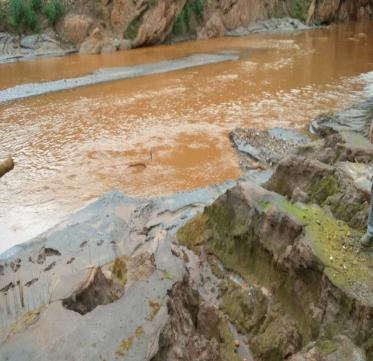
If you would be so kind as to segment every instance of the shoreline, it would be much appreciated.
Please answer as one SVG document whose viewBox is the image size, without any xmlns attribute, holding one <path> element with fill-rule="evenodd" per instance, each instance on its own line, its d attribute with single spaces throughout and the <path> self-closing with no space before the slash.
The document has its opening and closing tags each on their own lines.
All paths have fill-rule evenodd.
<svg viewBox="0 0 373 361">
<path fill-rule="evenodd" d="M 282 356 L 308 352 L 307 343 L 318 338 L 310 336 L 298 312 L 308 306 L 328 310 L 331 304 L 338 308 L 337 321 L 347 325 L 350 319 L 368 319 L 373 310 L 373 289 L 369 288 L 370 256 L 357 251 L 357 242 L 366 221 L 367 205 L 355 212 L 370 192 L 370 182 L 366 180 L 373 158 L 373 147 L 364 136 L 372 104 L 371 100 L 331 115 L 315 118 L 313 126 L 322 137 L 307 143 L 296 134 L 278 130 L 268 133 L 272 140 L 268 151 L 277 153 L 286 138 L 299 142 L 296 148 L 287 149 L 274 169 L 272 156 L 266 153 L 261 157 L 264 169 L 255 166 L 239 179 L 201 189 L 148 199 L 131 197 L 116 191 L 109 192 L 70 215 L 68 219 L 27 242 L 13 247 L 0 256 L 0 308 L 8 308 L 0 322 L 0 351 L 11 360 L 44 360 L 53 357 L 56 343 L 64 342 L 58 351 L 60 357 L 71 355 L 72 345 L 81 344 L 79 351 L 92 358 L 98 350 L 91 343 L 97 343 L 109 361 L 118 356 L 129 355 L 132 360 L 150 361 L 163 350 L 159 338 L 169 337 L 167 325 L 177 323 L 192 325 L 183 319 L 175 319 L 169 307 L 176 307 L 187 320 L 193 307 L 198 309 L 199 325 L 179 334 L 173 342 L 180 347 L 180 340 L 203 340 L 213 354 L 235 352 L 229 345 L 240 335 L 239 355 L 261 357 L 274 348 Z M 370 333 L 369 325 L 358 321 L 343 340 L 350 353 L 365 361 L 365 354 L 372 352 L 371 346 L 363 346 Z M 236 132 L 234 139 L 246 156 L 257 159 L 250 146 L 252 134 Z M 267 319 L 266 327 L 275 328 L 284 342 L 266 343 L 261 328 L 263 316 Z M 282 296 L 277 287 L 284 282 L 293 282 L 287 293 L 299 292 L 303 307 Z M 322 297 L 312 294 L 313 287 L 299 289 L 295 286 L 310 279 L 302 276 L 306 268 L 310 271 L 312 284 L 321 288 Z M 252 306 L 252 318 L 240 317 L 235 310 L 242 308 L 242 297 L 252 297 L 243 304 Z M 309 317 L 322 329 L 334 323 L 328 318 L 318 318 L 316 314 L 307 313 L 304 317 Z M 346 315 L 343 306 L 348 301 L 355 305 L 360 312 Z M 351 125 L 351 120 L 361 127 L 351 126 L 349 130 L 334 128 L 333 123 Z M 221 335 L 218 350 L 212 342 L 218 329 Z M 262 269 L 278 283 L 268 283 L 263 278 Z M 253 261 L 264 268 L 250 270 Z M 55 330 L 49 329 L 58 319 L 61 325 Z M 101 326 L 94 334 L 90 331 L 98 322 Z M 339 207 L 340 198 L 345 196 L 343 211 Z M 263 307 L 254 307 L 259 296 Z M 258 277 L 255 282 L 246 283 L 251 276 Z M 144 344 L 157 346 L 148 352 Z M 260 251 L 267 252 L 267 257 L 257 257 Z M 253 243 L 247 250 L 243 242 Z M 108 332 L 112 335 L 108 341 L 104 336 Z M 338 328 L 331 337 L 340 335 Z M 341 300 L 341 305 L 333 303 L 335 299 Z M 180 294 L 188 297 L 180 302 Z M 356 273 L 363 266 L 364 273 Z"/>
</svg>

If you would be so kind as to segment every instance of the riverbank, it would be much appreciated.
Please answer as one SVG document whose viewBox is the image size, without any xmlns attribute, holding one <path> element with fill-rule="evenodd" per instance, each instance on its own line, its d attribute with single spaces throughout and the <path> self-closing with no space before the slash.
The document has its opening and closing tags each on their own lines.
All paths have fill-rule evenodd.
<svg viewBox="0 0 373 361">
<path fill-rule="evenodd" d="M 31 35 L 13 35 L 9 33 L 0 33 L 0 64 L 5 63 L 22 60 L 29 60 L 48 57 L 59 57 L 69 55 L 76 53 L 85 54 L 110 53 L 122 50 L 127 50 L 133 47 L 128 40 L 125 46 L 117 39 L 103 41 L 98 34 L 95 42 L 91 40 L 90 50 L 83 44 L 80 48 L 71 42 L 64 40 L 51 30 L 49 32 Z M 241 27 L 233 31 L 227 32 L 221 36 L 246 36 L 259 33 L 280 34 L 311 29 L 311 27 L 307 26 L 297 19 L 287 18 L 282 18 L 278 19 L 274 19 L 259 21 L 245 28 Z M 189 35 L 181 36 L 176 36 L 173 38 L 168 39 L 167 43 L 196 40 L 195 36 Z"/>
<path fill-rule="evenodd" d="M 263 4 L 253 0 L 223 1 L 186 0 L 174 1 L 168 0 L 142 1 L 135 3 L 123 0 L 85 2 L 77 0 L 47 0 L 43 2 L 36 0 L 25 3 L 15 0 L 1 0 L 0 8 L 0 61 L 11 61 L 41 56 L 60 56 L 76 52 L 87 54 L 109 53 L 127 49 L 194 39 L 208 39 L 225 36 L 242 36 L 263 31 L 278 32 L 300 30 L 316 25 L 328 25 L 342 21 L 354 21 L 371 18 L 373 14 L 373 5 L 371 1 L 360 0 L 356 1 L 341 1 L 327 0 L 320 3 L 313 0 L 270 0 Z"/>
<path fill-rule="evenodd" d="M 358 241 L 365 228 L 369 203 L 373 147 L 364 135 L 372 105 L 369 101 L 329 117 L 328 124 L 319 116 L 312 128 L 328 128 L 325 138 L 290 149 L 290 155 L 280 160 L 268 182 L 252 183 L 263 170 L 250 171 L 237 182 L 229 182 L 221 186 L 149 200 L 128 197 L 118 192 L 109 193 L 29 243 L 14 248 L 1 256 L 0 299 L 1 315 L 1 354 L 11 360 L 48 360 L 56 357 L 69 358 L 76 349 L 80 357 L 111 360 L 124 357 L 133 360 L 240 360 L 253 358 L 271 361 L 284 360 L 310 360 L 317 355 L 327 360 L 359 361 L 369 360 L 373 352 L 370 332 L 372 328 L 373 300 L 372 274 L 373 254 L 369 251 L 360 251 Z M 344 120 L 350 129 L 334 129 L 329 124 L 333 119 Z"/>
</svg>

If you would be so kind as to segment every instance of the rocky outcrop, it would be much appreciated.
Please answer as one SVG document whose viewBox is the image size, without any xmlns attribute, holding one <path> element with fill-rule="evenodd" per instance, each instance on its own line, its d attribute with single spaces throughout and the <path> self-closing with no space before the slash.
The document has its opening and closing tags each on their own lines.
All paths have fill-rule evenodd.
<svg viewBox="0 0 373 361">
<path fill-rule="evenodd" d="M 67 15 L 64 19 L 62 26 L 63 27 L 61 31 L 63 35 L 66 40 L 77 45 L 79 45 L 85 40 L 89 33 L 90 28 L 93 24 L 93 19 L 87 16 L 72 13 Z"/>
<path fill-rule="evenodd" d="M 293 356 L 288 360 L 292 361 L 332 361 L 336 360 L 341 361 L 358 361 L 366 359 L 364 351 L 360 348 L 356 347 L 351 341 L 351 340 L 344 336 L 336 336 L 330 340 L 324 340 L 316 342 L 313 342 L 306 346 L 304 351 L 300 352 Z"/>
<path fill-rule="evenodd" d="M 261 132 L 237 130 L 231 134 L 235 147 L 256 160 L 268 165 L 271 154 L 289 154 L 280 160 L 268 182 L 261 187 L 245 180 L 241 181 L 178 231 L 179 241 L 208 263 L 218 281 L 214 284 L 219 290 L 216 301 L 220 309 L 243 335 L 256 359 L 265 361 L 290 360 L 294 361 L 369 360 L 373 357 L 372 338 L 368 331 L 373 325 L 373 290 L 372 283 L 373 255 L 371 251 L 360 251 L 359 239 L 365 231 L 370 202 L 373 170 L 373 147 L 365 136 L 370 119 L 371 105 L 364 104 L 363 111 L 356 112 L 357 107 L 329 115 L 328 119 L 339 118 L 336 128 L 327 123 L 324 139 L 291 147 L 291 152 L 272 139 L 254 142 L 264 136 Z"/>
<path fill-rule="evenodd" d="M 114 0 L 110 2 L 100 2 L 94 10 L 90 9 L 85 20 L 69 15 L 65 20 L 64 34 L 70 34 L 69 26 L 75 27 L 79 25 L 78 35 L 84 33 L 90 18 L 94 20 L 94 24 L 106 33 L 107 37 L 116 38 L 119 42 L 123 39 L 131 41 L 132 45 L 137 47 L 161 43 L 166 40 L 196 38 L 205 39 L 227 35 L 234 36 L 241 36 L 263 31 L 269 31 L 282 32 L 307 29 L 303 22 L 307 21 L 309 25 L 330 23 L 335 21 L 356 19 L 373 15 L 373 5 L 371 1 L 361 0 L 357 2 L 336 0 L 313 1 L 303 0 L 268 0 L 264 1 L 244 0 L 207 1 L 199 0 L 156 0 L 152 1 L 148 0 L 135 1 L 129 0 Z M 79 35 L 79 41 L 75 42 L 79 47 L 82 41 Z"/>
<path fill-rule="evenodd" d="M 330 209 L 335 217 L 348 223 L 351 227 L 363 230 L 366 226 L 368 212 L 370 204 L 371 186 L 371 178 L 373 174 L 373 166 L 346 161 L 337 163 L 333 166 L 328 165 L 317 160 L 307 158 L 295 155 L 287 158 L 280 162 L 274 174 L 267 184 L 267 188 L 285 196 L 295 201 L 313 202 Z"/>
<path fill-rule="evenodd" d="M 373 4 L 371 0 L 325 0 L 319 1 L 313 0 L 308 2 L 309 4 L 307 15 L 307 22 L 310 23 L 329 24 L 336 21 L 347 20 L 356 20 L 362 18 L 370 18 L 373 14 Z"/>
<path fill-rule="evenodd" d="M 209 261 L 216 259 L 228 270 L 238 272 L 242 278 L 240 284 L 233 287 L 221 286 L 223 296 L 220 307 L 241 332 L 247 335 L 247 341 L 255 356 L 261 360 L 282 360 L 294 354 L 313 340 L 330 339 L 341 334 L 371 354 L 371 339 L 369 330 L 372 326 L 373 302 L 373 290 L 370 285 L 372 260 L 366 255 L 356 255 L 355 248 L 359 234 L 343 222 L 337 220 L 317 206 L 291 203 L 281 196 L 247 182 L 242 182 L 222 196 L 201 214 L 178 232 L 179 240 L 199 254 L 210 254 Z"/>
<path fill-rule="evenodd" d="M 368 98 L 366 101 L 352 106 L 339 112 L 333 113 L 326 113 L 319 115 L 316 119 L 311 122 L 310 130 L 321 137 L 325 137 L 332 134 L 340 133 L 344 131 L 350 131 L 361 134 L 366 138 L 368 138 L 373 115 L 373 98 Z"/>
<path fill-rule="evenodd" d="M 23 58 L 27 58 L 41 56 L 61 56 L 69 54 L 76 50 L 70 45 L 64 43 L 60 39 L 53 31 L 39 34 L 20 36 L 7 33 L 0 33 L 0 62 L 4 62 L 11 61 Z"/>
<path fill-rule="evenodd" d="M 224 35 L 231 36 L 245 36 L 258 33 L 266 32 L 283 33 L 310 29 L 310 27 L 306 25 L 301 21 L 297 19 L 285 17 L 283 18 L 274 18 L 267 20 L 259 20 L 247 26 L 240 26 L 235 28 L 231 30 L 226 30 Z"/>
<path fill-rule="evenodd" d="M 192 288 L 189 272 L 184 264 L 186 255 L 175 243 L 175 229 L 233 184 L 228 183 L 222 186 L 151 200 L 129 198 L 117 192 L 110 193 L 74 215 L 68 220 L 29 243 L 15 247 L 0 257 L 0 306 L 1 314 L 0 353 L 3 359 L 22 361 L 80 358 L 114 360 L 125 358 L 142 361 L 154 359 L 191 360 L 220 360 L 220 353 L 233 343 L 233 338 L 218 310 L 205 303 L 197 290 Z M 222 331 L 215 332 L 215 326 Z"/>
<path fill-rule="evenodd" d="M 241 168 L 245 171 L 252 169 L 260 168 L 264 169 L 272 166 L 276 164 L 287 155 L 292 152 L 300 146 L 308 142 L 309 138 L 305 135 L 292 129 L 278 128 L 274 128 L 267 131 L 260 131 L 256 129 L 252 129 L 236 128 L 229 135 L 233 146 L 238 150 L 240 157 L 240 162 Z"/>
</svg>

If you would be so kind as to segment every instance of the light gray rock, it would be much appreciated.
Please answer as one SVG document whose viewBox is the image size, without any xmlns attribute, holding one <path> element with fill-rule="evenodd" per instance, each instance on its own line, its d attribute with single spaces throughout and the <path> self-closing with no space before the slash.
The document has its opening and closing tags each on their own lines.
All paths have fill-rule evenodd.
<svg viewBox="0 0 373 361">
<path fill-rule="evenodd" d="M 20 44 L 22 48 L 30 49 L 34 50 L 39 47 L 40 39 L 39 35 L 35 34 L 33 35 L 25 36 L 21 38 Z"/>
<path fill-rule="evenodd" d="M 173 244 L 176 229 L 235 183 L 228 182 L 222 185 L 150 200 L 128 197 L 118 192 L 111 192 L 74 214 L 66 221 L 29 242 L 15 247 L 0 256 L 0 354 L 7 360 L 23 361 L 79 358 L 97 360 L 101 357 L 108 361 L 125 356 L 132 360 L 149 360 L 158 350 L 158 336 L 167 323 L 171 322 L 167 304 L 170 299 L 169 294 L 174 287 L 182 288 L 177 294 L 191 293 L 185 280 L 187 274 L 182 258 L 175 253 Z M 199 341 L 195 344 L 214 348 L 210 341 L 199 337 L 195 328 L 191 327 L 182 337 L 196 337 Z M 120 274 L 124 281 L 122 289 L 116 288 L 113 281 Z M 189 318 L 187 308 L 184 315 Z"/>
<path fill-rule="evenodd" d="M 0 63 L 2 63 L 35 57 L 50 56 L 60 56 L 69 54 L 77 50 L 70 45 L 62 43 L 55 33 L 51 31 L 39 34 L 35 34 L 21 37 L 20 36 L 7 33 L 0 33 Z"/>
<path fill-rule="evenodd" d="M 368 137 L 369 131 L 373 117 L 373 97 L 369 97 L 366 101 L 335 113 L 323 113 L 310 123 L 310 130 L 314 133 L 322 137 L 329 136 L 327 135 L 338 133 L 345 131 L 351 131 L 356 132 Z"/>
<path fill-rule="evenodd" d="M 273 32 L 280 33 L 296 31 L 305 30 L 311 28 L 300 21 L 296 19 L 286 17 L 284 18 L 273 18 L 266 20 L 259 20 L 253 24 L 246 27 L 240 27 L 236 29 L 232 30 L 226 30 L 225 35 L 237 37 L 238 36 L 245 36 L 257 33 L 266 32 Z"/>
</svg>

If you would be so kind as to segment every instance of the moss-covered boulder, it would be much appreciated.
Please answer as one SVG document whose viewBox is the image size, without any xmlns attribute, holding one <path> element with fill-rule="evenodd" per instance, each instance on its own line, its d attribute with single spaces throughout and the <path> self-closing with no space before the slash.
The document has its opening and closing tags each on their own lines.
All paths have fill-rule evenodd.
<svg viewBox="0 0 373 361">
<path fill-rule="evenodd" d="M 314 342 L 312 342 L 308 345 L 300 352 L 290 358 L 289 361 L 332 361 L 336 360 L 341 361 L 367 361 L 364 351 L 360 348 L 353 344 L 353 342 L 348 338 L 344 336 L 339 335 L 331 339 L 324 339 Z"/>
<path fill-rule="evenodd" d="M 231 287 L 222 291 L 221 307 L 241 331 L 248 333 L 248 341 L 258 359 L 269 360 L 279 360 L 297 351 L 303 346 L 320 337 L 332 337 L 342 333 L 371 353 L 373 348 L 370 344 L 373 312 L 373 260 L 368 254 L 357 254 L 354 245 L 361 234 L 316 205 L 292 204 L 283 197 L 248 182 L 240 182 L 237 186 L 228 191 L 196 218 L 179 230 L 178 237 L 181 242 L 198 252 L 212 254 L 222 262 L 227 270 L 238 272 L 250 285 L 255 284 L 267 290 L 267 297 L 273 307 L 266 311 L 265 321 L 252 311 L 250 298 L 243 297 L 243 293 Z M 286 349 L 281 341 L 285 339 L 293 346 Z M 283 323 L 290 327 L 280 327 Z"/>
<path fill-rule="evenodd" d="M 366 226 L 369 207 L 371 188 L 370 178 L 373 173 L 373 166 L 369 164 L 350 162 L 340 162 L 332 166 L 321 162 L 317 160 L 308 158 L 301 156 L 293 155 L 286 158 L 280 162 L 273 175 L 267 183 L 266 188 L 283 195 L 290 199 L 296 199 L 299 192 L 305 193 L 307 201 L 317 204 L 330 210 L 335 217 L 348 223 L 351 227 L 363 230 Z"/>
<path fill-rule="evenodd" d="M 365 163 L 371 163 L 373 160 L 373 145 L 370 143 L 368 138 L 358 133 L 350 131 L 340 131 L 342 132 L 330 135 L 323 139 L 312 142 L 298 148 L 296 154 L 309 158 L 318 160 L 324 163 L 331 165 L 341 161 L 345 161 Z"/>
</svg>

